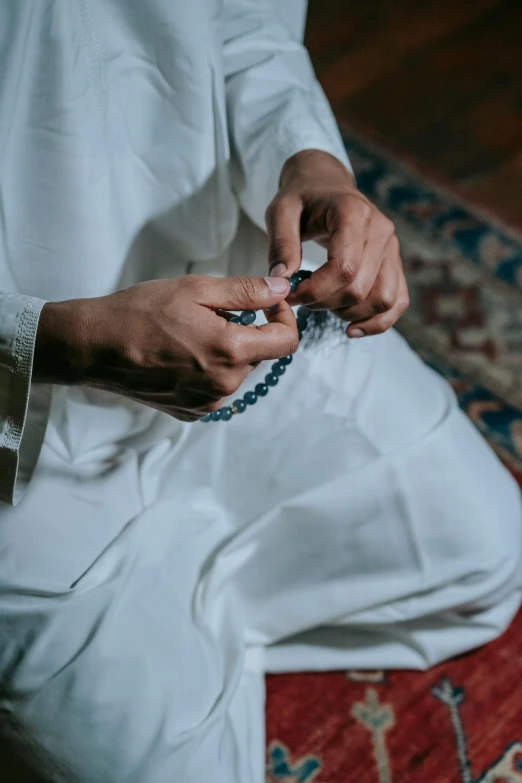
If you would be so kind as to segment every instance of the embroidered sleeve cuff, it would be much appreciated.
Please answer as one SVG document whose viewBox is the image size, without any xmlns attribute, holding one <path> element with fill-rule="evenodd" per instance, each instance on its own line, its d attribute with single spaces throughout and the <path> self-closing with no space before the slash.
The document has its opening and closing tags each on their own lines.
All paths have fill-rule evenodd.
<svg viewBox="0 0 522 783">
<path fill-rule="evenodd" d="M 0 500 L 14 505 L 20 499 L 28 484 L 37 461 L 45 433 L 49 412 L 52 387 L 45 385 L 31 385 L 31 379 L 35 341 L 40 313 L 45 301 L 39 299 L 18 294 L 0 293 Z"/>
</svg>

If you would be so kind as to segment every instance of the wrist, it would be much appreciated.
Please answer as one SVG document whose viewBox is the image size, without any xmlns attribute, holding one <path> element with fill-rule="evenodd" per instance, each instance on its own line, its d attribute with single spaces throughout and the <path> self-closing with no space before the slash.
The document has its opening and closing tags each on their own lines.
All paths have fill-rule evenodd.
<svg viewBox="0 0 522 783">
<path fill-rule="evenodd" d="M 65 385 L 79 385 L 87 380 L 90 361 L 90 352 L 88 344 L 88 336 L 91 330 L 90 299 L 79 299 L 60 302 L 47 302 L 42 308 L 37 330 L 33 362 L 33 381 L 38 382 Z"/>
<path fill-rule="evenodd" d="M 341 178 L 345 180 L 347 184 L 356 187 L 354 178 L 351 172 L 344 163 L 330 153 L 325 151 L 314 149 L 306 149 L 295 154 L 286 160 L 281 171 L 279 183 L 279 187 L 283 188 L 295 177 L 301 176 L 305 173 L 312 172 L 316 177 L 320 175 L 330 178 L 333 174 L 336 178 Z"/>
</svg>

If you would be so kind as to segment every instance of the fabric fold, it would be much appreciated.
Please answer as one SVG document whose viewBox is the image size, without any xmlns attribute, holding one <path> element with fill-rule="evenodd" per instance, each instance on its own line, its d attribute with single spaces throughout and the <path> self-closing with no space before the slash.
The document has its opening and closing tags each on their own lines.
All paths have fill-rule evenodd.
<svg viewBox="0 0 522 783">
<path fill-rule="evenodd" d="M 224 62 L 228 119 L 232 150 L 233 181 L 241 206 L 255 224 L 265 229 L 264 215 L 266 208 L 278 190 L 280 173 L 285 162 L 299 151 L 314 149 L 330 153 L 353 172 L 330 107 L 315 77 L 308 53 L 302 44 L 290 37 L 284 23 L 278 16 L 272 4 L 258 0 L 227 0 L 224 4 Z"/>
</svg>

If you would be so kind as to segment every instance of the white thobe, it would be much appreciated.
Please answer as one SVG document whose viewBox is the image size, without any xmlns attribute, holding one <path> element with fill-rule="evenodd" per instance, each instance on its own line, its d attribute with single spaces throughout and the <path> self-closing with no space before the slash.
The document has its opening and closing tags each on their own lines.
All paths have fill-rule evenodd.
<svg viewBox="0 0 522 783">
<path fill-rule="evenodd" d="M 20 0 L 0 6 L 0 427 L 0 727 L 12 748 L 20 750 L 45 780 L 115 783 L 260 783 L 263 779 L 263 673 L 269 671 L 350 667 L 424 667 L 490 640 L 504 630 L 520 604 L 521 503 L 516 485 L 459 410 L 450 387 L 422 364 L 396 333 L 299 353 L 277 388 L 242 416 L 226 424 L 184 425 L 149 409 L 97 391 L 46 387 L 30 381 L 37 315 L 44 301 L 101 295 L 137 281 L 195 271 L 212 274 L 263 272 L 267 252 L 262 220 L 285 160 L 300 149 L 321 148 L 350 166 L 328 106 L 314 78 L 306 52 L 262 0 Z"/>
</svg>

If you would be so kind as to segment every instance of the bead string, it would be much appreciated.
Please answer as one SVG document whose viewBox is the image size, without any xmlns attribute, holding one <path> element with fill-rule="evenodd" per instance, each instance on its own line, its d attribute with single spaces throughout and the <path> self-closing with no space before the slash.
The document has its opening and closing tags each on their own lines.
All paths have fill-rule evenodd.
<svg viewBox="0 0 522 783">
<path fill-rule="evenodd" d="M 285 372 L 287 366 L 291 364 L 293 357 L 289 355 L 278 360 L 272 365 L 271 372 L 266 375 L 263 383 L 258 383 L 253 391 L 247 391 L 242 398 L 236 400 L 229 406 L 224 406 L 199 420 L 205 423 L 213 421 L 229 421 L 233 416 L 244 412 L 248 406 L 254 405 L 258 399 L 267 395 L 271 387 L 275 387 L 278 383 L 280 378 Z M 311 313 L 306 307 L 301 306 L 298 310 L 296 316 L 298 333 L 300 341 L 307 326 Z M 230 322 L 246 326 L 254 323 L 256 319 L 256 311 L 248 310 L 243 312 L 238 316 L 231 317 Z M 311 276 L 311 272 L 307 270 L 301 270 L 290 276 L 289 280 L 291 294 L 295 291 L 300 283 Z"/>
</svg>

